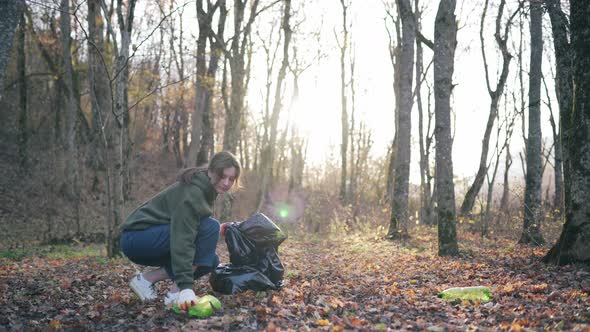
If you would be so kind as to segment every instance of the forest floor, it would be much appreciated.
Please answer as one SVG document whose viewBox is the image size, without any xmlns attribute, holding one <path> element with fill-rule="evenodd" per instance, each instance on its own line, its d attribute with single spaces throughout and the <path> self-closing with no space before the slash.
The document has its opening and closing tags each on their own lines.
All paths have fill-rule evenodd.
<svg viewBox="0 0 590 332">
<path fill-rule="evenodd" d="M 207 319 L 193 319 L 165 308 L 162 299 L 150 304 L 141 303 L 126 285 L 137 269 L 125 259 L 108 259 L 99 255 L 86 255 L 87 247 L 56 247 L 30 255 L 0 258 L 0 330 L 85 330 L 128 331 L 220 330 L 315 331 L 369 330 L 486 331 L 504 330 L 519 331 L 555 330 L 590 331 L 590 273 L 586 267 L 556 267 L 543 265 L 539 260 L 547 250 L 517 245 L 507 240 L 485 240 L 476 235 L 464 234 L 459 238 L 461 253 L 459 258 L 441 258 L 436 255 L 436 232 L 431 229 L 422 229 L 404 244 L 366 236 L 331 237 L 303 239 L 293 236 L 280 246 L 280 255 L 285 268 L 284 287 L 279 291 L 257 292 L 250 291 L 232 296 L 214 293 L 206 280 L 200 280 L 195 283 L 196 294 L 212 293 L 223 302 L 222 310 Z M 487 303 L 460 301 L 449 302 L 435 296 L 447 287 L 484 285 L 491 287 L 492 301 Z M 219 251 L 223 261 L 228 261 L 225 244 L 220 243 Z M 166 285 L 159 285 L 160 295 L 165 293 Z"/>
</svg>

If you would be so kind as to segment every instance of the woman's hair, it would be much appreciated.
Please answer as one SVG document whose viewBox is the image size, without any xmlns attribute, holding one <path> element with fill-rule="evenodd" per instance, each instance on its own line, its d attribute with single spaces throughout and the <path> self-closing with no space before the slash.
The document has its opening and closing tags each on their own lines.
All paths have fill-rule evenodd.
<svg viewBox="0 0 590 332">
<path fill-rule="evenodd" d="M 240 188 L 240 184 L 239 180 L 241 172 L 241 165 L 237 158 L 230 152 L 226 151 L 222 151 L 213 155 L 208 165 L 197 167 L 188 168 L 184 170 L 180 173 L 178 177 L 178 181 L 185 183 L 190 183 L 193 175 L 198 172 L 205 171 L 210 171 L 215 174 L 222 178 L 224 174 L 224 170 L 233 166 L 236 170 L 236 178 L 234 188 Z"/>
</svg>

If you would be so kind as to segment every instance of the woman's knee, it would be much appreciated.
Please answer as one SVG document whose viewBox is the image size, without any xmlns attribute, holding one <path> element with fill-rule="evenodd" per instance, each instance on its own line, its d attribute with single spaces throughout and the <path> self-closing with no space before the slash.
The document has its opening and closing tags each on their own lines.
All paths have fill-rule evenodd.
<svg viewBox="0 0 590 332">
<path fill-rule="evenodd" d="M 129 233 L 124 231 L 121 235 L 119 241 L 119 245 L 124 255 L 129 257 L 132 246 L 132 239 Z"/>
<path fill-rule="evenodd" d="M 220 225 L 219 221 L 211 217 L 209 217 L 201 219 L 200 223 L 199 232 L 203 232 L 204 234 L 211 235 L 219 234 L 220 229 Z"/>
</svg>

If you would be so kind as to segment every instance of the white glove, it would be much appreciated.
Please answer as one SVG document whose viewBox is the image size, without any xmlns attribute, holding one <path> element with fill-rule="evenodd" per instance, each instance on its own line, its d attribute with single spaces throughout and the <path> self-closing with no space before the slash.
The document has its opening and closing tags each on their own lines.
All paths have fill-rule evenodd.
<svg viewBox="0 0 590 332">
<path fill-rule="evenodd" d="M 176 304 L 178 305 L 181 310 L 187 310 L 194 305 L 196 305 L 198 299 L 192 289 L 183 289 L 178 295 L 177 299 L 176 300 Z"/>
</svg>

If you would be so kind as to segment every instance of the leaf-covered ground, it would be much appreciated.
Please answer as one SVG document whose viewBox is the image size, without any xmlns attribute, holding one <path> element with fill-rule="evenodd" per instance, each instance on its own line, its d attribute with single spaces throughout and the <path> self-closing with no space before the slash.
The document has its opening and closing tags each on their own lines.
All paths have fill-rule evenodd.
<svg viewBox="0 0 590 332">
<path fill-rule="evenodd" d="M 285 267 L 285 285 L 282 290 L 256 293 L 251 291 L 231 296 L 215 294 L 223 303 L 223 309 L 209 319 L 193 319 L 165 310 L 162 300 L 149 304 L 142 303 L 128 290 L 127 281 L 135 272 L 135 267 L 126 260 L 107 260 L 103 257 L 51 258 L 45 255 L 14 260 L 5 258 L 0 260 L 0 330 L 105 330 L 110 331 L 143 330 L 266 330 L 270 331 L 303 330 L 425 330 L 432 331 L 559 330 L 590 331 L 590 273 L 579 267 L 548 267 L 538 261 L 546 250 L 516 245 L 509 241 L 491 241 L 468 235 L 460 237 L 462 255 L 458 258 L 441 258 L 436 255 L 436 239 L 434 235 L 414 237 L 404 244 L 373 238 L 350 237 L 342 239 L 301 240 L 292 237 L 282 244 L 280 254 Z M 489 303 L 446 302 L 435 295 L 450 286 L 490 285 L 493 298 Z M 195 284 L 197 294 L 213 293 L 205 279 Z M 227 262 L 224 246 L 220 246 L 220 252 Z M 167 285 L 161 284 L 159 291 L 164 295 Z"/>
</svg>

